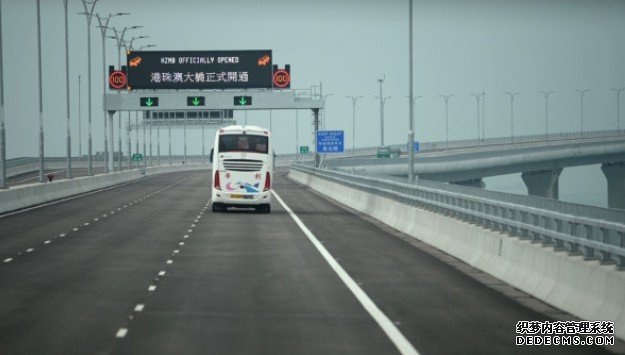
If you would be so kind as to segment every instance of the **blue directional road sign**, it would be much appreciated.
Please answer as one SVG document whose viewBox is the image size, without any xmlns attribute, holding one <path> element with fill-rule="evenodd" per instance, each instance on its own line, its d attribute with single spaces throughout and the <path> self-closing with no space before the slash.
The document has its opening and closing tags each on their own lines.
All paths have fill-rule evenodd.
<svg viewBox="0 0 625 355">
<path fill-rule="evenodd" d="M 344 153 L 344 131 L 317 131 L 316 139 L 317 145 L 317 153 Z"/>
<path fill-rule="evenodd" d="M 414 141 L 414 151 L 415 153 L 420 151 L 420 146 L 419 141 Z M 407 145 L 409 151 L 409 146 L 407 143 Z"/>
</svg>

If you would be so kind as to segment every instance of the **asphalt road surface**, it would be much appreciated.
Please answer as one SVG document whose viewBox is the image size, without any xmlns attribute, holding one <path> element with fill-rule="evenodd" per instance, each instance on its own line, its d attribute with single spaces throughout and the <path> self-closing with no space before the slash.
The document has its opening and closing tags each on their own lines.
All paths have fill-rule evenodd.
<svg viewBox="0 0 625 355">
<path fill-rule="evenodd" d="M 423 354 L 602 353 L 603 348 L 561 346 L 515 347 L 515 325 L 518 320 L 549 320 L 546 316 L 525 307 L 400 238 L 394 232 L 334 204 L 303 187 L 277 175 L 271 214 L 258 214 L 246 210 L 212 213 L 209 206 L 211 180 L 208 172 L 183 172 L 149 177 L 130 184 L 0 218 L 0 354 L 390 354 L 418 352 Z"/>
</svg>

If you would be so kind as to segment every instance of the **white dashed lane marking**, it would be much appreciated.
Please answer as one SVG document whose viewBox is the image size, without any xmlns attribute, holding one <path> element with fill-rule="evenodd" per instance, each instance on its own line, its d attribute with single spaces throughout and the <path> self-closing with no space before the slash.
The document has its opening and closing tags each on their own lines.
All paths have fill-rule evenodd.
<svg viewBox="0 0 625 355">
<path fill-rule="evenodd" d="M 166 190 L 183 182 L 189 179 L 191 177 L 188 177 L 179 181 L 147 195 L 147 197 L 151 197 L 154 195 Z M 90 225 L 90 222 L 86 222 L 72 229 L 73 233 L 79 231 L 81 227 L 86 227 Z M 116 210 L 121 212 L 123 209 L 133 205 L 133 202 L 127 202 L 123 207 L 117 207 Z M 62 233 L 57 236 L 55 236 L 51 239 L 64 238 L 66 235 L 66 233 Z M 13 257 L 4 259 L 4 262 L 7 263 L 13 261 Z M 25 253 L 31 253 L 35 248 L 30 248 L 25 251 Z M 47 240 L 42 243 L 46 245 L 51 244 L 51 240 Z M 105 213 L 100 218 L 107 218 L 109 215 Z M 97 218 L 93 218 L 93 222 L 97 222 L 101 219 Z M 115 210 L 111 210 L 110 212 L 111 216 L 115 214 Z M 20 256 L 23 255 L 23 252 L 18 252 L 16 256 Z M 133 201 L 136 203 L 143 200 L 143 199 Z"/>
<path fill-rule="evenodd" d="M 121 328 L 117 331 L 116 336 L 118 338 L 124 338 L 128 332 L 128 329 L 126 328 Z"/>
<path fill-rule="evenodd" d="M 153 279 L 152 284 L 149 285 L 148 290 L 150 293 L 155 291 L 157 287 L 157 283 L 160 281 L 160 277 L 164 277 L 166 273 L 165 269 L 158 272 L 158 277 Z M 128 323 L 126 326 L 119 329 L 116 335 L 117 338 L 121 338 L 125 337 L 128 331 Z M 145 307 L 145 303 L 138 303 L 134 308 L 134 313 L 139 313 L 143 311 Z M 185 245 L 185 241 L 178 241 L 179 248 L 173 250 L 174 256 L 179 254 L 181 248 Z M 167 259 L 165 264 L 169 265 L 173 264 L 173 255 L 171 259 Z M 136 315 L 131 314 L 128 318 L 130 321 L 134 320 Z M 190 235 L 186 234 L 182 236 L 182 240 L 186 240 Z M 187 231 L 192 233 L 192 228 Z M 197 219 L 195 222 L 197 223 Z"/>
</svg>

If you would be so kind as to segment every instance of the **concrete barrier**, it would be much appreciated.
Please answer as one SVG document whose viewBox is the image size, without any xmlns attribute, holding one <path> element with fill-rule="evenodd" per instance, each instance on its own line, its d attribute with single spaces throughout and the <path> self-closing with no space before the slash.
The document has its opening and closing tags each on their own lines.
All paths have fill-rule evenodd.
<svg viewBox="0 0 625 355">
<path fill-rule="evenodd" d="M 603 265 L 596 261 L 584 260 L 582 256 L 571 256 L 564 252 L 555 252 L 552 247 L 547 247 L 468 223 L 423 209 L 406 205 L 397 201 L 299 171 L 290 170 L 289 177 L 341 203 L 368 215 L 402 232 L 437 248 L 553 306 L 586 320 L 610 320 L 615 322 L 615 336 L 625 340 L 625 272 L 617 271 L 613 265 Z"/>
<path fill-rule="evenodd" d="M 208 170 L 210 165 L 204 164 L 186 164 L 184 165 L 178 165 L 154 167 L 148 167 L 145 175 L 138 170 L 134 170 L 84 177 L 80 177 L 69 180 L 61 180 L 50 183 L 38 183 L 18 186 L 5 190 L 0 190 L 0 213 L 4 213 L 33 206 L 87 192 L 101 189 L 128 182 L 146 177 L 151 175 L 183 171 L 204 170 Z"/>
</svg>

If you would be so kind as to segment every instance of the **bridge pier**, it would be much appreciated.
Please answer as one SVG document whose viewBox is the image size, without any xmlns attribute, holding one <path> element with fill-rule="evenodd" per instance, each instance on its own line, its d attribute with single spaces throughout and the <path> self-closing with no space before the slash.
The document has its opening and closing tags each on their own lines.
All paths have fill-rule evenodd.
<svg viewBox="0 0 625 355">
<path fill-rule="evenodd" d="M 528 190 L 529 195 L 537 196 L 554 199 L 558 199 L 559 195 L 559 187 L 558 182 L 562 169 L 539 170 L 541 171 L 522 172 L 521 176 Z"/>
<path fill-rule="evenodd" d="M 482 178 L 474 178 L 476 179 L 471 179 L 460 181 L 450 182 L 453 184 L 469 187 L 476 188 L 481 188 L 481 189 L 485 188 L 485 183 L 484 183 Z"/>
<path fill-rule="evenodd" d="M 614 162 L 610 163 L 606 163 L 602 164 L 601 169 L 606 177 L 608 190 L 608 207 L 611 208 L 625 209 L 625 162 Z"/>
</svg>

